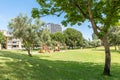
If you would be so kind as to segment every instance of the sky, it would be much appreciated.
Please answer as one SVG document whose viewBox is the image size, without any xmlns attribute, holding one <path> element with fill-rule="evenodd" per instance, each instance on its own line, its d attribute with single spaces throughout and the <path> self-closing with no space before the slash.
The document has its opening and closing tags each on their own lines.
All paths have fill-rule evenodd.
<svg viewBox="0 0 120 80">
<path fill-rule="evenodd" d="M 19 15 L 20 13 L 25 14 L 26 14 L 30 17 L 31 17 L 31 13 L 32 9 L 33 8 L 37 7 L 38 8 L 40 7 L 36 1 L 37 0 L 0 0 L 0 30 L 8 30 L 8 24 L 10 21 L 12 19 Z M 69 27 L 74 28 L 78 30 L 82 33 L 84 38 L 87 39 L 91 39 L 91 34 L 93 33 L 92 29 L 87 26 L 91 24 L 90 23 L 86 21 L 86 23 L 85 21 L 82 25 L 78 26 L 79 25 L 70 26 L 70 25 L 66 27 L 63 27 L 63 29 L 65 29 Z M 46 22 L 46 23 L 50 23 L 61 24 L 61 21 L 64 20 L 64 16 L 57 17 L 52 15 L 47 16 L 43 17 L 39 20 Z"/>
</svg>

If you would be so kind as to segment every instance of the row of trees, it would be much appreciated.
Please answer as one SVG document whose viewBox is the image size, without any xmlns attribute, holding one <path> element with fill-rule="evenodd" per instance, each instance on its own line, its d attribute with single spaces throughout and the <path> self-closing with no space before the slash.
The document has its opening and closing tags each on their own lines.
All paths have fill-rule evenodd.
<svg viewBox="0 0 120 80">
<path fill-rule="evenodd" d="M 108 31 L 107 35 L 109 44 L 112 46 L 115 46 L 115 50 L 117 50 L 117 46 L 119 51 L 120 49 L 120 23 L 119 23 L 115 26 L 110 27 L 110 29 Z M 91 44 L 93 44 L 93 47 L 96 47 L 100 45 L 100 42 L 102 45 L 102 43 L 98 37 L 94 34 L 92 34 L 92 41 L 89 41 L 90 45 Z M 92 45 L 91 45 L 91 46 L 92 46 Z"/>
<path fill-rule="evenodd" d="M 56 42 L 58 42 L 64 46 L 68 46 L 68 48 L 72 48 L 73 50 L 73 48 L 84 47 L 82 48 L 87 47 L 96 47 L 100 46 L 102 42 L 101 41 L 97 36 L 97 35 L 93 33 L 92 36 L 92 41 L 84 39 L 80 31 L 78 31 L 72 28 L 68 28 L 64 31 L 62 32 L 64 33 L 59 32 L 52 34 L 49 32 L 48 28 L 43 28 L 43 27 L 45 23 L 39 20 L 38 18 L 33 21 L 33 19 L 28 17 L 29 16 L 25 15 L 20 14 L 20 15 L 13 19 L 9 22 L 9 30 L 11 31 L 15 38 L 17 38 L 22 39 L 24 46 L 28 52 L 29 56 L 32 56 L 30 52 L 31 52 L 31 50 L 35 47 L 37 47 L 41 45 L 55 46 L 56 44 Z M 109 29 L 108 36 L 109 42 L 110 44 L 115 46 L 115 50 L 116 49 L 116 45 L 119 45 L 120 43 L 120 39 L 119 41 L 120 37 L 119 35 L 120 33 L 120 27 L 112 27 Z M 2 33 L 0 35 L 1 35 L 0 42 L 3 43 L 3 41 L 6 41 L 3 39 L 4 37 Z"/>
<path fill-rule="evenodd" d="M 42 27 L 43 27 L 45 23 L 39 20 L 40 19 L 35 19 L 33 23 L 33 19 L 28 17 L 25 15 L 20 14 L 20 15 L 10 21 L 9 25 L 9 29 L 13 34 L 15 38 L 18 38 L 23 40 L 24 47 L 25 47 L 31 57 L 30 50 L 32 49 L 36 46 L 41 46 L 39 45 L 45 44 L 50 46 L 55 45 L 55 43 L 56 41 L 60 43 L 65 46 L 65 45 L 69 47 L 67 48 L 72 48 L 72 49 L 74 48 L 81 47 L 85 48 L 83 47 L 96 47 L 100 46 L 102 42 L 101 41 L 96 35 L 96 34 L 93 33 L 92 36 L 92 41 L 88 40 L 85 40 L 82 35 L 81 32 L 78 31 L 72 28 L 67 28 L 63 33 L 59 32 L 52 34 L 50 34 L 49 30 L 46 28 L 43 29 Z M 120 41 L 119 39 L 120 37 L 119 38 L 120 31 L 120 27 L 111 27 L 109 30 L 108 34 L 109 42 L 110 44 L 115 46 L 115 50 L 116 49 L 116 45 L 119 45 Z M 4 39 L 3 40 L 1 36 L 1 43 L 3 43 Z M 2 33 L 1 34 L 2 36 Z"/>
<path fill-rule="evenodd" d="M 120 26 L 118 25 L 119 26 L 112 27 L 109 29 L 108 36 L 109 41 L 110 45 L 115 46 L 115 50 L 117 50 L 117 46 L 116 48 L 117 45 L 119 50 L 120 50 Z"/>
<path fill-rule="evenodd" d="M 112 46 L 115 46 L 115 50 L 117 50 L 117 46 L 119 51 L 120 49 L 120 23 L 116 23 L 118 24 L 115 26 L 110 27 L 110 29 L 108 31 L 107 35 L 109 44 Z M 89 40 L 88 43 L 92 45 L 89 46 L 94 47 L 100 46 L 100 43 L 102 46 L 102 43 L 98 37 L 97 38 L 96 34 L 93 33 L 92 36 L 92 41 Z"/>
<path fill-rule="evenodd" d="M 64 31 L 63 32 L 63 33 L 58 32 L 54 34 L 51 34 L 52 39 L 55 41 L 62 43 L 64 45 L 68 46 L 68 48 L 73 48 L 71 49 L 78 47 L 82 47 L 83 45 L 83 41 L 84 39 L 80 31 L 78 31 L 72 28 L 68 28 Z"/>
<path fill-rule="evenodd" d="M 69 48 L 76 48 L 78 45 L 79 47 L 83 45 L 83 40 L 84 40 L 82 35 L 81 32 L 78 31 L 72 28 L 70 28 L 66 29 L 63 33 L 58 32 L 53 34 L 50 33 L 48 29 L 43 27 L 45 23 L 41 21 L 38 19 L 32 20 L 34 19 L 30 18 L 26 15 L 20 14 L 20 15 L 16 17 L 9 22 L 9 31 L 12 32 L 13 36 L 16 38 L 17 38 L 21 39 L 23 43 L 25 48 L 28 52 L 29 56 L 33 56 L 31 55 L 31 51 L 34 47 L 38 46 L 37 47 L 42 45 L 46 45 L 50 46 L 55 45 L 55 42 L 58 42 L 63 45 L 69 46 Z"/>
</svg>

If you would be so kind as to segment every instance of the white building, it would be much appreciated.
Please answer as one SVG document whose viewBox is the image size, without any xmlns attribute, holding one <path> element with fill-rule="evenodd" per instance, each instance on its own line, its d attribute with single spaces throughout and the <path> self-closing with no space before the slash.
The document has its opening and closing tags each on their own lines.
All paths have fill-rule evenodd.
<svg viewBox="0 0 120 80">
<path fill-rule="evenodd" d="M 23 43 L 22 45 L 22 40 L 21 39 L 17 39 L 13 37 L 12 33 L 9 32 L 5 30 L 0 30 L 0 32 L 1 32 L 5 35 L 6 39 L 5 45 L 5 49 L 22 49 Z"/>
<path fill-rule="evenodd" d="M 62 29 L 61 25 L 58 24 L 48 23 L 44 26 L 47 27 L 49 29 L 50 33 L 62 32 Z"/>
</svg>

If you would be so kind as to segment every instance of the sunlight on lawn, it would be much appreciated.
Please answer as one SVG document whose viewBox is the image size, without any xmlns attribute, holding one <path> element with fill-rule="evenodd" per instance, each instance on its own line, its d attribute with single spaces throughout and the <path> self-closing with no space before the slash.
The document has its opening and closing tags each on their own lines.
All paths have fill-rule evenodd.
<svg viewBox="0 0 120 80">
<path fill-rule="evenodd" d="M 0 80 L 119 80 L 120 78 L 120 74 L 119 76 L 120 70 L 120 53 L 113 51 L 111 51 L 112 55 L 112 57 L 111 72 L 113 76 L 109 77 L 103 76 L 101 75 L 103 70 L 104 64 L 104 52 L 103 48 L 97 48 L 95 49 L 85 49 L 71 50 L 67 50 L 59 52 L 47 53 L 38 53 L 33 55 L 33 57 L 29 57 L 26 52 L 27 51 L 21 51 L 11 50 L 13 51 L 6 50 L 0 51 Z M 34 54 L 34 52 L 36 53 L 38 51 L 33 51 Z"/>
</svg>

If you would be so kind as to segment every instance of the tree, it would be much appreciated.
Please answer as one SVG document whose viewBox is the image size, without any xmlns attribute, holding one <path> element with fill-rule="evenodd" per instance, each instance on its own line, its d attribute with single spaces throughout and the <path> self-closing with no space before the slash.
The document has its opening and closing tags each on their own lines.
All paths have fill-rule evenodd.
<svg viewBox="0 0 120 80">
<path fill-rule="evenodd" d="M 115 50 L 117 50 L 116 46 L 120 44 L 120 27 L 112 27 L 109 29 L 108 36 L 109 42 L 110 44 L 115 46 Z"/>
<path fill-rule="evenodd" d="M 99 46 L 101 46 L 101 42 L 100 39 L 96 39 L 98 40 L 93 40 L 92 39 L 91 46 L 95 48 Z"/>
<path fill-rule="evenodd" d="M 91 46 L 90 45 L 90 41 L 86 39 L 83 39 L 83 43 L 82 47 L 85 48 L 90 48 Z"/>
<path fill-rule="evenodd" d="M 41 21 L 37 22 L 39 20 L 35 21 L 35 22 L 34 26 L 32 23 L 32 19 L 27 17 L 28 16 L 24 15 L 20 14 L 20 15 L 16 17 L 9 22 L 9 29 L 13 34 L 14 37 L 17 38 L 21 39 L 23 43 L 25 48 L 28 52 L 28 55 L 31 56 L 33 56 L 31 54 L 31 50 L 33 47 L 33 45 L 38 43 L 39 41 L 38 33 L 40 29 L 42 24 L 39 22 Z"/>
<path fill-rule="evenodd" d="M 1 31 L 0 33 L 0 50 L 1 48 L 1 43 L 2 45 L 5 41 L 5 37 Z"/>
<path fill-rule="evenodd" d="M 39 38 L 41 38 L 41 42 L 46 45 L 50 45 L 51 44 L 51 40 L 50 33 L 48 29 L 49 28 L 44 28 L 46 29 L 43 29 L 41 33 L 41 37 Z"/>
<path fill-rule="evenodd" d="M 79 43 L 79 45 L 82 44 L 83 40 L 83 38 L 81 32 L 78 31 L 72 28 L 68 28 L 63 32 L 65 37 L 65 42 L 68 47 L 69 45 L 69 48 L 72 47 L 72 49 L 76 47 L 76 45 L 77 47 Z"/>
<path fill-rule="evenodd" d="M 53 34 L 51 34 L 52 43 L 54 48 L 56 48 L 54 47 L 59 45 L 59 48 L 64 49 L 66 49 L 65 38 L 64 34 L 61 32 L 57 32 Z"/>
<path fill-rule="evenodd" d="M 101 45 L 101 42 L 99 38 L 98 40 L 98 36 L 97 38 L 96 34 L 93 33 L 92 36 L 92 42 L 91 42 L 93 47 L 95 47 L 95 48 Z"/>
<path fill-rule="evenodd" d="M 92 36 L 92 40 L 97 40 L 98 39 L 97 35 L 93 33 Z"/>
<path fill-rule="evenodd" d="M 55 32 L 57 33 L 51 34 L 52 41 L 53 40 L 59 42 L 63 44 L 65 43 L 65 39 L 64 34 L 60 32 Z"/>
<path fill-rule="evenodd" d="M 69 22 L 72 25 L 76 24 L 80 25 L 82 23 L 87 20 L 90 21 L 94 32 L 98 37 L 98 38 L 102 40 L 105 50 L 105 62 L 103 74 L 106 75 L 110 75 L 110 67 L 111 61 L 110 48 L 107 37 L 107 33 L 110 26 L 115 24 L 115 23 L 119 21 L 120 17 L 120 0 L 66 0 L 62 1 L 58 0 L 37 0 L 37 1 L 40 5 L 40 10 L 37 8 L 33 8 L 32 12 L 32 16 L 35 17 L 39 17 L 43 16 L 50 15 L 50 14 L 59 16 L 63 13 L 65 16 L 64 15 L 65 20 L 62 21 L 62 24 L 67 25 Z"/>
</svg>

